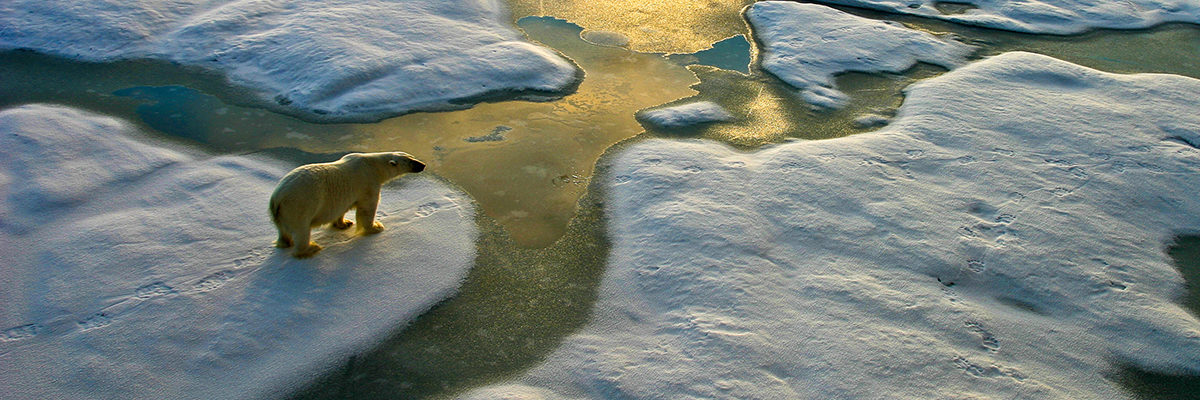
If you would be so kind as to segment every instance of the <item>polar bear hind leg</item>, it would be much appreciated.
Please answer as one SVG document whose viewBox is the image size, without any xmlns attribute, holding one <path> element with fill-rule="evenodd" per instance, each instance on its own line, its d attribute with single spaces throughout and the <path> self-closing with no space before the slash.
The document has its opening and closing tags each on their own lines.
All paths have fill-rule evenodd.
<svg viewBox="0 0 1200 400">
<path fill-rule="evenodd" d="M 322 248 L 320 245 L 310 240 L 311 228 L 305 227 L 291 232 L 291 236 L 296 246 L 294 256 L 298 258 L 305 258 L 310 257 L 318 253 Z"/>
<path fill-rule="evenodd" d="M 279 233 L 278 239 L 276 240 L 275 245 L 278 248 L 286 248 L 291 247 L 293 243 L 290 235 L 285 233 L 281 230 Z"/>
</svg>

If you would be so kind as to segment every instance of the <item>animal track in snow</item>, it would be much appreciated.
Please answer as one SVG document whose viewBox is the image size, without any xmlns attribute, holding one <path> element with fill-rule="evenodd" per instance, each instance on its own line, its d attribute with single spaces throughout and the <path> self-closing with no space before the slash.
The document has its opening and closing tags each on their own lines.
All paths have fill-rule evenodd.
<svg viewBox="0 0 1200 400">
<path fill-rule="evenodd" d="M 1076 178 L 1081 179 L 1088 179 L 1089 175 L 1084 168 L 1076 166 L 1067 169 L 1067 172 Z"/>
<path fill-rule="evenodd" d="M 1092 260 L 1096 262 L 1103 268 L 1104 276 L 1099 286 L 1105 289 L 1126 290 L 1129 286 L 1126 282 L 1137 281 L 1137 276 L 1129 271 L 1132 269 L 1127 265 L 1122 264 L 1116 265 L 1110 264 L 1105 260 L 1100 258 L 1096 258 Z"/>
<path fill-rule="evenodd" d="M 810 170 L 816 167 L 817 165 L 811 163 L 807 164 L 795 161 L 788 161 L 780 166 L 781 169 L 785 171 L 800 170 Z"/>
<path fill-rule="evenodd" d="M 157 282 L 139 287 L 135 291 L 135 297 L 141 299 L 148 299 L 172 294 L 176 293 L 175 289 L 162 282 Z"/>
<path fill-rule="evenodd" d="M 999 351 L 1000 347 L 998 339 L 982 326 L 982 324 L 976 321 L 969 320 L 964 322 L 965 326 L 974 332 L 979 334 L 981 337 L 981 347 L 990 352 L 994 353 Z"/>
<path fill-rule="evenodd" d="M 112 317 L 106 312 L 102 311 L 97 313 L 93 314 L 82 320 L 77 322 L 78 326 L 82 331 L 86 331 L 106 326 L 112 324 Z"/>
<path fill-rule="evenodd" d="M 16 341 L 31 338 L 37 335 L 44 330 L 44 326 L 40 324 L 29 324 L 7 329 L 0 333 L 0 341 Z"/>
<path fill-rule="evenodd" d="M 963 225 L 958 228 L 958 232 L 960 236 L 967 238 L 990 241 L 1003 245 L 1005 241 L 1003 238 L 1011 232 L 1006 225 L 1011 221 L 1012 216 L 1005 214 L 1007 216 L 1000 221 L 992 222 L 981 222 L 971 225 Z"/>
<path fill-rule="evenodd" d="M 427 217 L 437 212 L 440 206 L 437 202 L 429 202 L 419 206 L 417 209 L 416 214 L 419 217 Z"/>
<path fill-rule="evenodd" d="M 135 288 L 132 293 L 101 309 L 75 321 L 74 326 L 81 332 L 86 332 L 116 323 L 126 314 L 134 312 L 148 300 L 165 296 L 196 294 L 211 291 L 219 288 L 237 277 L 238 270 L 265 261 L 267 253 L 262 250 L 256 250 L 245 256 L 230 261 L 235 268 L 215 272 L 188 284 L 191 279 L 182 279 L 173 286 L 163 281 L 158 281 Z M 10 328 L 0 332 L 0 342 L 8 342 L 28 339 L 46 332 L 56 335 L 65 334 L 75 330 L 63 328 L 55 321 L 40 323 L 33 323 Z M 47 330 L 47 324 L 52 327 Z"/>
<path fill-rule="evenodd" d="M 1010 378 L 1019 382 L 1023 382 L 1026 378 L 1020 371 L 1010 368 L 1005 368 L 995 365 L 985 366 L 972 362 L 961 356 L 955 356 L 952 361 L 956 367 L 971 375 L 978 377 L 985 377 L 989 378 L 1004 377 Z"/>
<path fill-rule="evenodd" d="M 234 274 L 232 271 L 225 270 L 227 271 L 220 271 L 209 275 L 203 278 L 192 285 L 192 290 L 196 292 L 205 292 L 213 290 L 223 285 L 228 281 L 233 278 Z"/>
<path fill-rule="evenodd" d="M 981 260 L 971 259 L 967 261 L 967 269 L 974 273 L 981 273 L 986 270 L 986 266 Z"/>
<path fill-rule="evenodd" d="M 236 269 L 240 269 L 253 264 L 261 264 L 266 258 L 266 254 L 263 249 L 257 249 L 250 252 L 250 254 L 233 260 L 233 263 Z M 273 245 L 270 249 L 274 249 Z"/>
<path fill-rule="evenodd" d="M 1166 169 L 1158 165 L 1144 162 L 1137 162 L 1138 166 L 1149 171 L 1157 173 L 1165 173 Z"/>
<path fill-rule="evenodd" d="M 1073 189 L 1066 188 L 1062 187 L 1057 187 L 1050 190 L 1050 192 L 1056 196 L 1060 197 L 1064 197 L 1069 195 L 1073 193 Z"/>
<path fill-rule="evenodd" d="M 874 166 L 881 176 L 889 180 L 903 179 L 908 180 L 916 180 L 909 169 L 908 162 L 904 161 L 896 161 L 888 160 L 878 156 L 874 157 L 866 158 L 858 165 L 865 166 Z"/>
<path fill-rule="evenodd" d="M 1068 160 L 1064 159 L 1044 158 L 1043 160 L 1045 163 L 1063 166 L 1070 166 L 1074 164 Z"/>
</svg>

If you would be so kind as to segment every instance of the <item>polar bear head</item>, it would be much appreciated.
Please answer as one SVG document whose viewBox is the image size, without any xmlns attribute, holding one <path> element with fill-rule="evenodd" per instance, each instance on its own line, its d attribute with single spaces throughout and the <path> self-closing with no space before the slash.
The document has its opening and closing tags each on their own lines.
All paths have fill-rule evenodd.
<svg viewBox="0 0 1200 400">
<path fill-rule="evenodd" d="M 355 163 L 360 162 L 369 166 L 378 173 L 380 179 L 380 183 L 405 174 L 422 172 L 426 166 L 424 163 L 416 159 L 407 153 L 401 152 L 381 152 L 377 153 L 351 153 L 343 157 L 342 161 L 348 163 Z"/>
</svg>

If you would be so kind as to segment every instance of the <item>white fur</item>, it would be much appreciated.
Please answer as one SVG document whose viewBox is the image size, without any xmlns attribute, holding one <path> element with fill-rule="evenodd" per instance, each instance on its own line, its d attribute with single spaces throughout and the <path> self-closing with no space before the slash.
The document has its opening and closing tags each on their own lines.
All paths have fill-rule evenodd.
<svg viewBox="0 0 1200 400">
<path fill-rule="evenodd" d="M 346 229 L 354 223 L 344 218 L 344 214 L 353 208 L 361 231 L 367 234 L 378 233 L 384 229 L 383 225 L 374 219 L 380 196 L 380 187 L 386 182 L 404 174 L 423 170 L 425 165 L 404 152 L 383 152 L 379 153 L 354 153 L 346 155 L 334 162 L 303 165 L 293 170 L 283 177 L 271 197 L 269 211 L 279 234 L 276 247 L 286 248 L 296 244 L 295 256 L 299 258 L 309 257 L 321 250 L 320 246 L 310 240 L 311 229 L 328 223 L 339 229 Z"/>
</svg>

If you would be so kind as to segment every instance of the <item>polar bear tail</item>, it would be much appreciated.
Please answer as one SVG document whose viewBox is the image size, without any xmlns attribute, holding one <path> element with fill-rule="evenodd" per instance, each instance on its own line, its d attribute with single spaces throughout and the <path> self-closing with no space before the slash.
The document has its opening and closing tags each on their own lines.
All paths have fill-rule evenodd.
<svg viewBox="0 0 1200 400">
<path fill-rule="evenodd" d="M 279 221 L 280 211 L 281 208 L 279 202 L 272 201 L 270 205 L 270 210 L 272 222 L 278 225 Z"/>
</svg>

